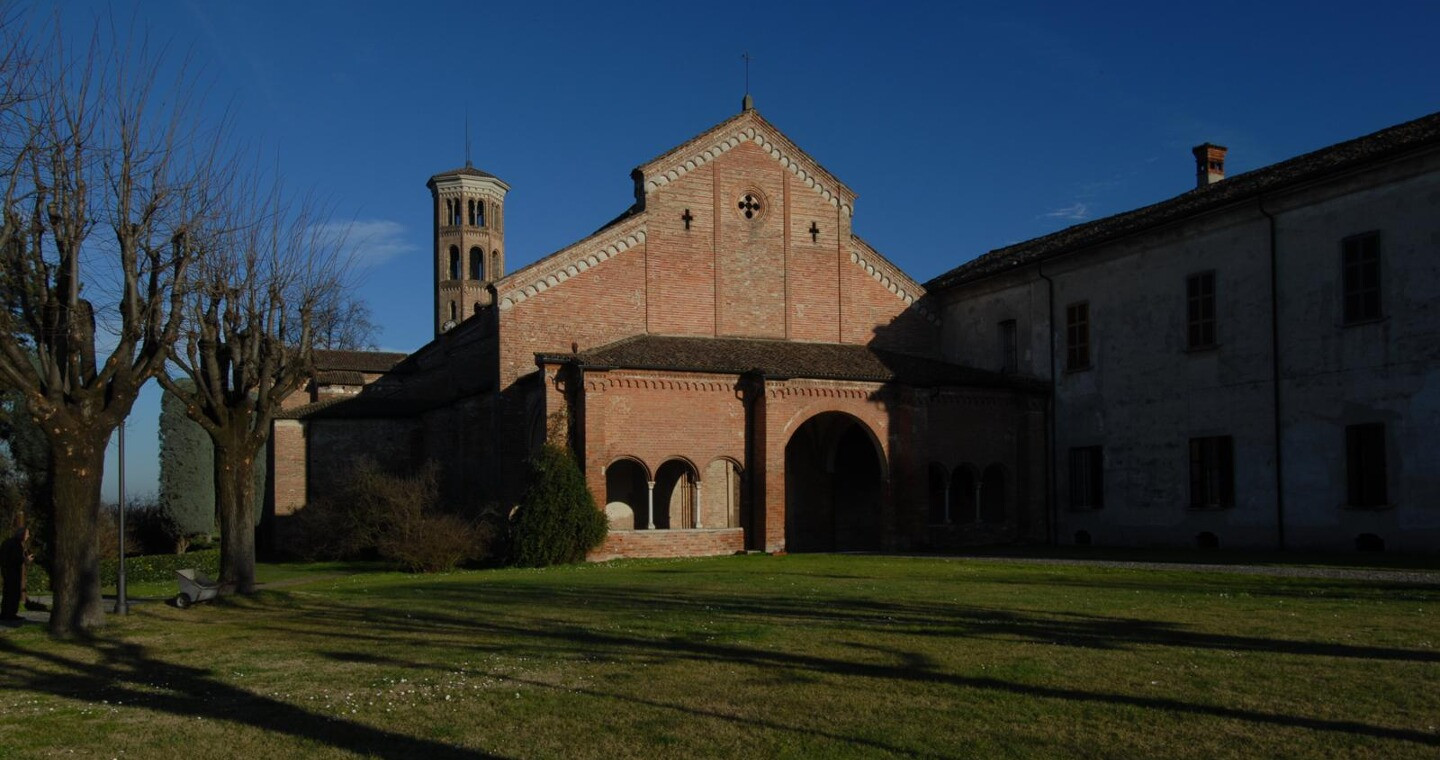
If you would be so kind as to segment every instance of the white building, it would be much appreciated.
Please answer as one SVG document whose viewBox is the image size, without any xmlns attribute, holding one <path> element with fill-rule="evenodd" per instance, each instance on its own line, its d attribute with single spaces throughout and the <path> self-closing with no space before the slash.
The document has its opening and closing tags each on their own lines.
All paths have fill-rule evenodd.
<svg viewBox="0 0 1440 760">
<path fill-rule="evenodd" d="M 1224 148 L 1207 144 L 1196 148 L 1197 188 L 1172 199 L 990 252 L 925 284 L 943 306 L 942 355 L 954 363 L 1039 377 L 1052 383 L 1049 531 L 1058 544 L 1181 545 L 1428 551 L 1440 550 L 1440 113 L 1244 174 L 1224 178 Z"/>
</svg>

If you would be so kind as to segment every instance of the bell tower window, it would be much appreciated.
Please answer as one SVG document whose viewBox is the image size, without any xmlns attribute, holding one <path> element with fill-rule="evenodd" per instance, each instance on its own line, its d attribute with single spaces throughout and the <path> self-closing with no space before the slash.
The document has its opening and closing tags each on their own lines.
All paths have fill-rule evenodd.
<svg viewBox="0 0 1440 760">
<path fill-rule="evenodd" d="M 455 246 L 451 246 L 449 250 L 449 265 L 448 269 L 449 273 L 449 279 L 453 280 L 457 280 L 461 278 L 461 266 L 459 249 Z"/>
<path fill-rule="evenodd" d="M 473 280 L 483 280 L 483 251 L 477 247 L 473 247 L 469 253 L 469 278 Z"/>
<path fill-rule="evenodd" d="M 481 227 L 485 227 L 485 218 L 484 201 L 475 201 L 475 226 Z"/>
</svg>

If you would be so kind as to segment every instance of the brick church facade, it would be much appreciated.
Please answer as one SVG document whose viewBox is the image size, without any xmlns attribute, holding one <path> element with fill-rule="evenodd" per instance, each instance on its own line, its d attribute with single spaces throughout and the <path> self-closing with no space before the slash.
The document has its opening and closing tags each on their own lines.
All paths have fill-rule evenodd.
<svg viewBox="0 0 1440 760">
<path fill-rule="evenodd" d="M 740 113 L 633 170 L 634 204 L 594 234 L 512 273 L 504 270 L 504 181 L 470 166 L 437 175 L 428 182 L 434 201 L 435 340 L 364 383 L 291 408 L 275 422 L 270 509 L 281 518 L 333 487 L 361 455 L 399 469 L 438 461 L 446 500 L 472 508 L 516 503 L 523 488 L 524 460 L 548 439 L 571 446 L 611 524 L 610 538 L 594 557 L 707 555 L 743 551 L 895 550 L 1045 538 L 1045 384 L 1022 376 L 961 366 L 940 359 L 940 318 L 926 290 L 851 231 L 856 195 L 749 106 Z"/>
<path fill-rule="evenodd" d="M 327 354 L 308 398 L 275 421 L 270 511 L 280 518 L 330 490 L 362 455 L 402 469 L 437 462 L 448 502 L 472 508 L 518 502 L 527 457 L 547 440 L 570 446 L 613 530 L 595 557 L 707 555 L 739 551 L 918 550 L 1012 542 L 1128 545 L 1434 551 L 1440 548 L 1440 381 L 1440 113 L 1228 178 L 1222 146 L 1195 147 L 1195 187 L 1169 199 L 986 253 L 921 286 L 852 232 L 856 195 L 748 105 L 739 114 L 633 170 L 634 204 L 592 235 L 512 273 L 505 269 L 504 181 L 470 166 L 433 176 L 435 339 L 410 355 Z"/>
</svg>

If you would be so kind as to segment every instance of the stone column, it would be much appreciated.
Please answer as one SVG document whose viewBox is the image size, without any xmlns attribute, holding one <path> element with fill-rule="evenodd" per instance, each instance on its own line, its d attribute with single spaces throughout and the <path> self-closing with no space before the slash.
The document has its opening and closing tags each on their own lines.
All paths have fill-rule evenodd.
<svg viewBox="0 0 1440 760">
<path fill-rule="evenodd" d="M 702 527 L 702 515 L 703 501 L 701 495 L 701 489 L 702 483 L 698 478 L 694 481 L 693 496 L 694 522 L 694 528 L 698 529 Z"/>
<path fill-rule="evenodd" d="M 649 530 L 654 530 L 656 526 L 653 519 L 654 511 L 654 495 L 655 481 L 647 481 L 647 522 Z"/>
</svg>

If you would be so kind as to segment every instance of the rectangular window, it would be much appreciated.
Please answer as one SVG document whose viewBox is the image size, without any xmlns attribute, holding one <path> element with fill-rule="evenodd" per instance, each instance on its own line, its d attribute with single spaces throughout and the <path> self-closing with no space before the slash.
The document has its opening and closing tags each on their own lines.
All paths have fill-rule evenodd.
<svg viewBox="0 0 1440 760">
<path fill-rule="evenodd" d="M 1072 509 L 1099 509 L 1103 507 L 1103 464 L 1102 447 L 1098 446 L 1071 448 L 1069 452 L 1070 502 Z"/>
<path fill-rule="evenodd" d="M 1201 509 L 1229 508 L 1234 506 L 1234 471 L 1233 438 L 1229 436 L 1190 438 L 1190 504 L 1192 508 Z"/>
<path fill-rule="evenodd" d="M 1343 309 L 1345 323 L 1351 323 L 1379 319 L 1381 315 L 1380 262 L 1379 232 L 1371 232 L 1344 239 L 1342 246 Z"/>
<path fill-rule="evenodd" d="M 1193 350 L 1214 347 L 1217 343 L 1216 330 L 1215 283 L 1215 271 L 1210 271 L 1189 276 L 1186 283 L 1187 299 L 1187 348 Z"/>
<path fill-rule="evenodd" d="M 1388 502 L 1385 439 L 1385 426 L 1381 424 L 1363 424 L 1346 426 L 1347 500 L 1349 506 L 1370 508 L 1386 506 Z"/>
<path fill-rule="evenodd" d="M 1090 322 L 1088 312 L 1088 301 L 1066 306 L 1066 322 L 1067 370 L 1074 371 L 1090 368 Z"/>
<path fill-rule="evenodd" d="M 1017 324 L 1015 320 L 1004 320 L 999 323 L 999 347 L 1001 372 L 1007 374 L 1014 374 L 1018 372 L 1018 349 Z"/>
</svg>

